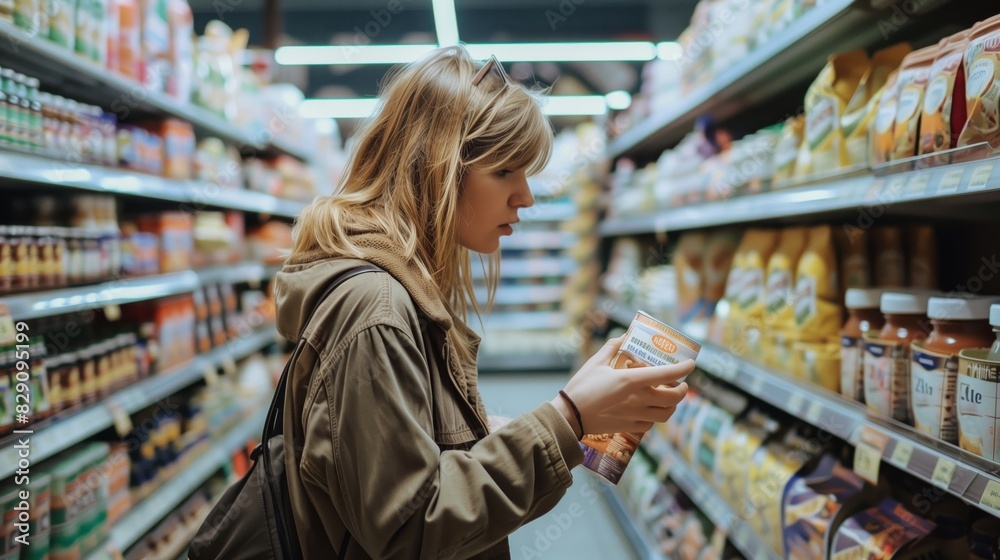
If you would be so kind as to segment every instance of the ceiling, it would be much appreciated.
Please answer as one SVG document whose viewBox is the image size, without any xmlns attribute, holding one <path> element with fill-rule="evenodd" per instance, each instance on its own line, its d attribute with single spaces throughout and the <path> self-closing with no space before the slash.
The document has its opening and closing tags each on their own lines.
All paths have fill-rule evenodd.
<svg viewBox="0 0 1000 560">
<path fill-rule="evenodd" d="M 666 41 L 675 39 L 688 24 L 697 0 L 455 0 L 460 39 L 468 43 L 638 40 Z M 435 39 L 431 0 L 278 0 L 281 8 L 281 27 L 284 33 L 283 44 L 352 44 L 369 40 L 372 44 L 433 43 Z M 642 65 L 638 63 L 506 64 L 511 74 L 542 86 L 552 86 L 555 94 L 604 93 L 620 89 L 637 92 Z M 314 66 L 282 69 L 282 79 L 296 83 L 311 97 L 339 97 L 374 96 L 389 66 Z M 196 31 L 202 32 L 208 20 L 220 19 L 234 28 L 247 28 L 251 44 L 263 44 L 265 25 L 262 0 L 190 0 L 195 13 Z M 398 3 L 403 10 L 392 16 L 388 10 L 391 3 Z"/>
</svg>

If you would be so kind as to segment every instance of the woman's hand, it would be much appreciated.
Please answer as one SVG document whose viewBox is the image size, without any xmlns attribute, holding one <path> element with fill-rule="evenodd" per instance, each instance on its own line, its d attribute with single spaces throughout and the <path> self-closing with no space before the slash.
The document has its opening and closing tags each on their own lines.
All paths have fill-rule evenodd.
<svg viewBox="0 0 1000 560">
<path fill-rule="evenodd" d="M 564 389 L 577 407 L 587 434 L 596 434 L 626 432 L 643 433 L 649 430 L 654 423 L 665 422 L 671 417 L 677 405 L 686 395 L 688 388 L 686 383 L 676 383 L 694 370 L 694 363 L 691 359 L 676 365 L 633 367 L 622 369 L 613 369 L 609 364 L 625 338 L 620 337 L 608 341 L 573 377 Z M 571 408 L 561 396 L 556 396 L 552 401 L 579 433 L 580 427 Z"/>
</svg>

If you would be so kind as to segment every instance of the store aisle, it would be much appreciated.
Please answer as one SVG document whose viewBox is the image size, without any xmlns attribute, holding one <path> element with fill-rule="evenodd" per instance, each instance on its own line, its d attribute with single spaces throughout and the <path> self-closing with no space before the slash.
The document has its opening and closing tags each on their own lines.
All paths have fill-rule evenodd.
<svg viewBox="0 0 1000 560">
<path fill-rule="evenodd" d="M 631 560 L 636 558 L 633 549 L 606 501 L 604 494 L 610 487 L 593 477 L 581 466 L 573 471 L 575 482 L 559 505 L 551 512 L 515 532 L 510 541 L 513 560 L 549 559 L 612 558 L 616 560 Z M 513 417 L 528 411 L 557 393 L 565 384 L 568 376 L 559 374 L 487 374 L 480 377 L 480 387 L 489 415 Z"/>
</svg>

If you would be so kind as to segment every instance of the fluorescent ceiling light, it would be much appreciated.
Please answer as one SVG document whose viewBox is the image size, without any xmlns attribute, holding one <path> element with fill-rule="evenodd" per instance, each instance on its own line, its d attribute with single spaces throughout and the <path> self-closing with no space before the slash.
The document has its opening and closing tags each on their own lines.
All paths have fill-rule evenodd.
<svg viewBox="0 0 1000 560">
<path fill-rule="evenodd" d="M 658 49 L 652 42 L 629 42 L 547 43 L 519 43 L 467 44 L 466 46 L 473 58 L 484 60 L 494 55 L 502 62 L 576 62 L 599 61 L 649 61 L 657 57 Z M 433 49 L 435 45 L 331 45 L 327 46 L 288 46 L 279 48 L 275 54 L 276 63 L 283 65 L 379 64 L 395 64 L 411 62 Z"/>
<path fill-rule="evenodd" d="M 436 48 L 436 45 L 424 44 L 414 44 L 412 45 L 364 45 L 292 46 L 280 47 L 275 54 L 275 59 L 278 64 L 283 65 L 381 64 L 399 64 L 412 62 L 427 53 Z"/>
<path fill-rule="evenodd" d="M 673 61 L 680 60 L 683 56 L 683 48 L 679 43 L 671 41 L 672 42 L 661 42 L 656 45 L 657 53 L 658 58 L 669 61 Z"/>
<path fill-rule="evenodd" d="M 433 11 L 435 22 L 435 27 L 439 46 L 450 46 L 458 44 L 459 36 L 454 0 L 433 0 Z"/>
<path fill-rule="evenodd" d="M 628 109 L 632 101 L 632 97 L 628 92 L 621 90 L 616 90 L 605 95 L 605 100 L 608 107 L 613 110 L 623 110 Z"/>
<path fill-rule="evenodd" d="M 311 99 L 303 101 L 300 107 L 300 115 L 306 118 L 323 119 L 357 119 L 366 118 L 374 112 L 378 102 L 377 98 L 357 98 L 353 99 Z M 543 113 L 550 116 L 583 116 L 602 115 L 606 113 L 607 107 L 604 95 L 582 95 L 580 96 L 548 96 L 544 98 Z"/>
</svg>

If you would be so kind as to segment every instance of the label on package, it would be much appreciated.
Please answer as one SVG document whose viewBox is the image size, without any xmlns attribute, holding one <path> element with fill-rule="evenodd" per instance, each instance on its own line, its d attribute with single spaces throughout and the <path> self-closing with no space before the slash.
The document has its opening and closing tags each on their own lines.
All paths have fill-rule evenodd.
<svg viewBox="0 0 1000 560">
<path fill-rule="evenodd" d="M 640 311 L 630 325 L 619 351 L 611 361 L 611 366 L 616 369 L 646 366 L 660 366 L 679 363 L 688 359 L 695 359 L 700 351 L 700 345 L 678 331 Z M 584 455 L 584 466 L 600 475 L 613 484 L 617 484 L 638 447 L 643 434 L 618 433 L 614 434 L 586 434 L 581 442 Z"/>
<path fill-rule="evenodd" d="M 909 398 L 910 386 L 909 379 L 910 357 L 909 345 L 890 340 L 865 338 L 863 342 L 864 350 L 863 358 L 864 368 L 864 393 L 866 403 L 871 410 L 903 422 L 909 422 Z"/>
<path fill-rule="evenodd" d="M 849 398 L 862 402 L 864 398 L 864 373 L 861 341 L 860 337 L 841 335 L 841 394 Z"/>
<path fill-rule="evenodd" d="M 910 395 L 912 416 L 916 429 L 931 436 L 950 443 L 957 443 L 956 389 L 957 385 L 958 363 L 957 356 L 937 353 L 925 349 L 920 342 L 913 342 L 910 376 L 911 391 Z"/>
<path fill-rule="evenodd" d="M 1000 393 L 1000 362 L 986 361 L 987 350 L 963 350 L 959 355 L 959 371 L 957 385 L 957 401 L 959 432 L 959 445 L 966 450 L 996 462 L 1000 462 L 1000 420 L 998 420 L 998 393 Z"/>
</svg>

